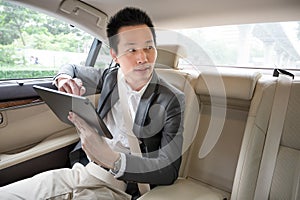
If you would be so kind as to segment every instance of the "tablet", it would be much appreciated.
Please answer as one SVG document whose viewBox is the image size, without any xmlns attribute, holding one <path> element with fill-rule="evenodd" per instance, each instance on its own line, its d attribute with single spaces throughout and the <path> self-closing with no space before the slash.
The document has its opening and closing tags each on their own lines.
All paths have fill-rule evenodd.
<svg viewBox="0 0 300 200">
<path fill-rule="evenodd" d="M 74 124 L 68 119 L 68 115 L 71 110 L 82 118 L 91 126 L 97 131 L 99 135 L 112 139 L 113 137 L 103 121 L 97 113 L 95 108 L 88 98 L 67 93 L 40 86 L 34 85 L 33 87 L 34 89 L 42 99 L 46 103 L 59 119 L 63 122 L 74 126 Z"/>
</svg>

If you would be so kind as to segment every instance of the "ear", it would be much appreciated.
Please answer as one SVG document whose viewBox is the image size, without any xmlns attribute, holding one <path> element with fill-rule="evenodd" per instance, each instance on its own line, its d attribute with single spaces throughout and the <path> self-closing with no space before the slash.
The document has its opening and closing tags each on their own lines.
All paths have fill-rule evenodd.
<svg viewBox="0 0 300 200">
<path fill-rule="evenodd" d="M 115 51 L 111 48 L 110 50 L 110 54 L 114 61 L 117 63 L 117 55 Z"/>
</svg>

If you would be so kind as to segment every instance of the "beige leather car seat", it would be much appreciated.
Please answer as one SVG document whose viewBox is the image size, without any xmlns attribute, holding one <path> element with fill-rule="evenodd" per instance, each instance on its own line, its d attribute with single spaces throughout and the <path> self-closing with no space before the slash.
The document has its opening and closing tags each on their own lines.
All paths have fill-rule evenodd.
<svg viewBox="0 0 300 200">
<path fill-rule="evenodd" d="M 276 84 L 276 79 L 263 77 L 257 81 L 256 90 L 253 98 L 251 104 L 244 135 L 243 142 L 241 148 L 237 167 L 235 175 L 231 197 L 232 200 L 238 200 L 242 199 L 245 200 L 250 199 L 252 200 L 253 198 L 255 188 L 264 145 L 265 140 L 267 131 L 272 107 Z"/>
<path fill-rule="evenodd" d="M 232 199 L 272 199 L 300 199 L 299 187 L 300 167 L 300 135 L 299 131 L 300 125 L 300 121 L 298 116 L 300 111 L 300 103 L 299 99 L 300 95 L 300 80 L 294 80 L 290 88 L 289 101 L 288 101 L 286 114 L 282 113 L 274 113 L 279 115 L 285 119 L 278 124 L 283 123 L 283 127 L 282 132 L 280 128 L 275 127 L 275 131 L 270 125 L 263 124 L 263 128 L 259 127 L 261 129 L 254 134 L 251 140 L 249 136 L 244 141 L 241 154 L 239 161 L 238 172 L 235 179 L 235 185 L 232 196 Z M 276 143 L 274 139 L 277 131 L 280 131 L 281 136 L 278 151 L 273 152 L 274 148 L 276 149 Z M 264 105 L 270 107 L 269 105 L 272 104 L 272 100 L 264 103 Z M 275 117 L 273 111 L 271 114 L 270 120 Z M 275 155 L 275 161 L 270 155 L 270 153 Z M 261 107 L 258 111 L 262 113 L 264 111 Z M 274 167 L 271 163 L 275 163 Z M 280 127 L 280 126 L 276 124 L 274 125 Z"/>
<path fill-rule="evenodd" d="M 194 78 L 187 73 L 176 70 L 170 69 L 156 69 L 157 74 L 162 78 L 180 90 L 185 93 L 185 102 L 184 125 L 184 130 L 183 135 L 184 139 L 183 150 L 182 164 L 180 168 L 180 176 L 184 175 L 183 174 L 188 152 L 197 132 L 199 123 L 199 119 L 200 115 L 199 111 L 199 103 L 193 87 L 193 82 Z"/>
<path fill-rule="evenodd" d="M 198 98 L 199 98 L 200 116 L 199 127 L 191 148 L 190 152 L 181 177 L 173 185 L 167 186 L 163 186 L 155 188 L 139 199 L 182 199 L 186 198 L 191 199 L 222 199 L 230 197 L 234 177 L 242 140 L 248 116 L 249 107 L 252 99 L 257 81 L 260 77 L 260 74 L 255 72 L 248 74 L 242 73 L 224 72 L 220 73 L 211 71 L 211 72 L 203 72 L 193 84 Z M 189 115 L 187 119 L 192 119 Z"/>
<path fill-rule="evenodd" d="M 265 191 L 268 195 L 269 199 L 300 199 L 300 134 L 300 120 L 299 116 L 300 110 L 300 81 L 297 80 L 292 83 L 289 99 L 287 110 L 284 123 L 276 161 L 276 164 L 271 179 L 271 184 L 270 191 Z"/>
<path fill-rule="evenodd" d="M 186 53 L 184 47 L 179 45 L 171 44 L 167 44 L 169 45 L 161 45 L 157 46 L 157 56 L 155 68 L 169 69 L 178 69 L 179 59 L 182 58 L 186 57 Z"/>
</svg>

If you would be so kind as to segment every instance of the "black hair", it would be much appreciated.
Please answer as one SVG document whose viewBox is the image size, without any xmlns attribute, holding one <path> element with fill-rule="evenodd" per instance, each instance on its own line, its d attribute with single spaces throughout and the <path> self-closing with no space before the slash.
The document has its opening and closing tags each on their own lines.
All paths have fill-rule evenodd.
<svg viewBox="0 0 300 200">
<path fill-rule="evenodd" d="M 114 49 L 115 52 L 118 53 L 117 44 L 118 46 L 118 39 L 117 35 L 120 28 L 125 26 L 146 25 L 150 28 L 154 41 L 155 45 L 156 43 L 156 36 L 153 24 L 149 16 L 143 11 L 137 8 L 129 7 L 127 7 L 119 11 L 113 16 L 110 19 L 108 23 L 107 28 L 106 30 L 109 41 L 110 48 Z"/>
</svg>

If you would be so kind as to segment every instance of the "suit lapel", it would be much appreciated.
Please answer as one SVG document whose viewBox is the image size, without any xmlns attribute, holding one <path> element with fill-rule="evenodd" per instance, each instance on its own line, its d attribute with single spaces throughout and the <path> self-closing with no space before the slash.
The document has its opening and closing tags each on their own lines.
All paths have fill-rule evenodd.
<svg viewBox="0 0 300 200">
<path fill-rule="evenodd" d="M 156 96 L 157 96 L 158 92 L 158 79 L 157 75 L 154 70 L 153 73 L 153 75 L 151 80 L 147 88 L 141 98 L 137 111 L 135 118 L 135 122 L 134 124 L 133 131 L 138 138 L 141 138 L 140 133 L 141 132 L 140 129 L 141 128 L 144 126 L 145 122 L 149 109 L 149 108 L 153 101 Z"/>
<path fill-rule="evenodd" d="M 115 86 L 106 97 L 104 97 L 102 108 L 99 113 L 101 118 L 104 118 L 109 111 L 111 110 L 112 106 L 116 103 L 119 98 L 117 83 Z"/>
<path fill-rule="evenodd" d="M 158 93 L 159 83 L 159 79 L 155 71 L 153 71 L 153 75 L 151 80 L 140 101 L 135 118 L 135 122 L 134 124 L 133 131 L 136 135 L 138 138 L 140 134 L 140 128 L 144 126 L 145 122 L 149 109 L 150 106 L 157 95 Z M 111 108 L 117 101 L 119 98 L 117 80 L 117 69 L 115 72 L 110 74 L 107 76 L 103 85 L 102 91 L 99 99 L 97 112 L 98 112 L 101 118 L 104 118 Z"/>
<path fill-rule="evenodd" d="M 108 112 L 114 104 L 115 104 L 119 97 L 118 93 L 117 80 L 117 70 L 109 74 L 108 74 L 104 81 L 100 97 L 98 103 L 98 107 L 97 111 L 99 114 L 102 119 Z"/>
</svg>

